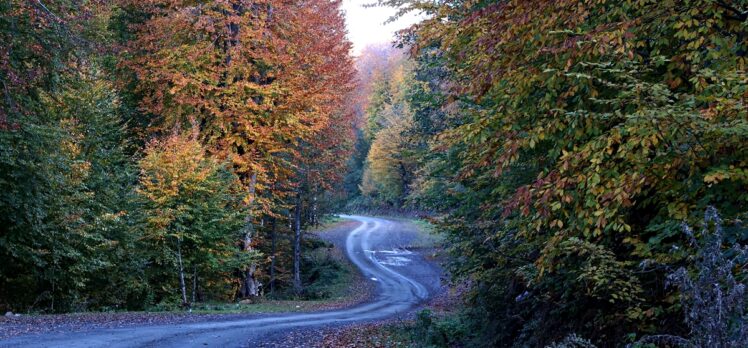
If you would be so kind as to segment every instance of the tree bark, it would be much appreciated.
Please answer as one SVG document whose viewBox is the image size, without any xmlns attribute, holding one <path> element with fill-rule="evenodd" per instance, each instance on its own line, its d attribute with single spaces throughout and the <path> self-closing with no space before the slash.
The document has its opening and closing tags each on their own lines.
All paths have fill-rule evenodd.
<svg viewBox="0 0 748 348">
<path fill-rule="evenodd" d="M 193 282 L 192 287 L 192 291 L 191 306 L 192 304 L 193 306 L 196 301 L 197 283 L 197 270 L 196 266 L 193 266 L 193 270 L 192 281 Z"/>
<path fill-rule="evenodd" d="M 255 274 L 257 266 L 253 261 L 245 271 L 243 284 L 241 294 L 242 292 L 242 297 L 255 297 L 259 296 L 259 290 L 262 284 L 255 278 Z M 243 244 L 243 251 L 248 253 L 253 251 L 252 242 L 254 231 L 254 226 L 253 226 L 251 217 L 249 214 L 245 219 L 245 230 Z M 257 177 L 256 172 L 252 176 L 250 181 L 249 192 L 251 199 L 249 203 L 250 207 L 253 202 L 255 194 L 255 189 Z"/>
<path fill-rule="evenodd" d="M 271 254 L 270 277 L 270 292 L 274 294 L 275 288 L 276 275 L 275 272 L 276 258 L 277 238 L 276 223 L 276 219 L 273 217 L 271 221 L 272 226 L 271 231 Z"/>
<path fill-rule="evenodd" d="M 185 279 L 183 263 L 181 251 L 181 242 L 178 238 L 177 243 L 177 256 L 179 272 L 179 284 L 181 293 L 182 301 L 182 307 L 188 307 Z"/>
<path fill-rule="evenodd" d="M 399 169 L 402 182 L 401 183 L 401 188 L 402 192 L 399 198 L 397 203 L 401 208 L 405 203 L 405 199 L 409 194 L 410 181 L 410 177 L 408 172 L 402 160 L 399 160 Z"/>
<path fill-rule="evenodd" d="M 293 282 L 294 290 L 297 295 L 302 292 L 302 287 L 300 275 L 301 243 L 301 197 L 300 188 L 296 196 L 296 202 L 294 218 L 294 242 L 293 273 Z"/>
</svg>

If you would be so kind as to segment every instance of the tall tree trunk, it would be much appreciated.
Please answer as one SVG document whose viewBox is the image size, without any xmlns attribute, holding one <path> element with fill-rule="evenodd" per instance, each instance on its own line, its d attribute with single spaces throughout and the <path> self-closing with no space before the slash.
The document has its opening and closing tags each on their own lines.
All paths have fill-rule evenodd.
<svg viewBox="0 0 748 348">
<path fill-rule="evenodd" d="M 236 82 L 237 77 L 232 81 L 228 81 L 228 71 L 232 63 L 232 48 L 239 44 L 240 24 L 238 21 L 230 21 L 227 25 L 228 36 L 224 42 L 225 62 L 226 69 L 221 79 L 220 85 L 223 86 Z M 255 197 L 257 174 L 253 173 L 250 179 L 249 188 L 250 203 L 249 201 L 250 213 L 245 219 L 243 244 L 242 250 L 249 253 L 253 251 L 252 242 L 254 235 L 254 226 L 252 222 L 251 207 Z M 241 290 L 241 297 L 255 297 L 259 296 L 260 283 L 255 277 L 257 265 L 253 262 L 243 271 L 243 280 Z M 244 11 L 241 1 L 232 1 L 230 12 L 237 17 L 241 17 Z M 240 155 L 244 152 L 240 150 Z"/>
<path fill-rule="evenodd" d="M 409 193 L 409 177 L 408 172 L 403 162 L 400 160 L 399 165 L 401 174 L 402 186 L 401 190 L 402 190 L 401 196 L 398 199 L 399 208 L 402 208 L 405 203 L 405 197 L 407 197 Z"/>
<path fill-rule="evenodd" d="M 300 275 L 301 243 L 301 205 L 302 205 L 300 189 L 298 189 L 296 199 L 294 222 L 294 234 L 293 277 L 293 282 L 294 290 L 297 295 L 301 293 L 302 287 Z"/>
<path fill-rule="evenodd" d="M 313 224 L 317 227 L 319 226 L 319 221 L 317 211 L 317 197 L 316 194 L 313 198 L 311 219 Z"/>
<path fill-rule="evenodd" d="M 253 261 L 245 271 L 243 284 L 242 287 L 242 297 L 255 297 L 259 296 L 259 290 L 261 286 L 260 282 L 255 277 L 257 265 Z M 254 226 L 253 226 L 251 217 L 249 214 L 245 219 L 244 237 L 243 244 L 243 250 L 248 253 L 253 251 L 252 243 L 252 239 L 254 236 Z M 255 172 L 251 178 L 249 187 L 250 201 L 250 207 L 253 202 L 255 195 L 255 191 L 257 176 Z"/>
<path fill-rule="evenodd" d="M 183 263 L 181 251 L 181 240 L 177 238 L 177 256 L 179 272 L 179 284 L 181 293 L 182 301 L 182 307 L 188 307 L 185 279 Z"/>
<path fill-rule="evenodd" d="M 276 223 L 276 219 L 273 217 L 271 221 L 272 226 L 271 229 L 271 254 L 270 277 L 270 292 L 274 293 L 275 289 L 276 273 L 275 275 L 276 258 L 277 238 Z"/>
<path fill-rule="evenodd" d="M 196 302 L 197 282 L 198 281 L 197 276 L 197 269 L 196 264 L 194 267 L 193 265 L 193 269 L 192 282 L 193 280 L 192 288 L 192 292 L 191 305 L 194 305 Z"/>
</svg>

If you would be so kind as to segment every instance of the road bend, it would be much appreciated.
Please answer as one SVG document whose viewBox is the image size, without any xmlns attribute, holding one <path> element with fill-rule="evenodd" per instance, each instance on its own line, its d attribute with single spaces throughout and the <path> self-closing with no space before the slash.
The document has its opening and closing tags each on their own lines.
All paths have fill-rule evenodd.
<svg viewBox="0 0 748 348">
<path fill-rule="evenodd" d="M 96 329 L 87 331 L 37 334 L 16 337 L 0 342 L 0 347 L 226 347 L 246 347 L 252 342 L 261 342 L 264 337 L 301 328 L 327 327 L 349 323 L 374 321 L 405 314 L 429 297 L 434 283 L 438 283 L 438 274 L 434 271 L 434 265 L 429 263 L 420 255 L 407 249 L 408 241 L 413 239 L 412 232 L 407 232 L 403 222 L 381 218 L 350 215 L 341 215 L 346 219 L 354 220 L 361 223 L 346 236 L 346 252 L 350 260 L 359 268 L 363 275 L 377 284 L 376 294 L 371 301 L 344 309 L 304 313 L 284 314 L 189 323 L 148 326 L 144 325 L 113 329 Z"/>
</svg>

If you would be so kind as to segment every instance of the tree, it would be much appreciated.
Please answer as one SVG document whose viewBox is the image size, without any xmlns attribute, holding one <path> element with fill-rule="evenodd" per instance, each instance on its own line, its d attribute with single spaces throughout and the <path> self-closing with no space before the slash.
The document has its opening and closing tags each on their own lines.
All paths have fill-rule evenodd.
<svg viewBox="0 0 748 348">
<path fill-rule="evenodd" d="M 251 250 L 256 242 L 255 229 L 263 214 L 272 214 L 273 196 L 286 195 L 293 187 L 287 183 L 294 175 L 301 144 L 307 142 L 330 125 L 331 117 L 351 86 L 352 70 L 348 53 L 350 46 L 345 39 L 338 2 L 301 1 L 295 2 L 204 1 L 196 3 L 188 1 L 161 1 L 152 3 L 132 2 L 127 6 L 132 11 L 144 13 L 145 21 L 136 24 L 135 38 L 127 44 L 132 55 L 123 61 L 135 74 L 136 90 L 144 96 L 141 105 L 144 111 L 154 115 L 151 132 L 159 134 L 175 126 L 184 127 L 198 126 L 200 139 L 211 154 L 230 161 L 247 189 L 247 204 L 252 207 L 245 226 L 244 249 Z M 247 265 L 245 296 L 255 296 L 259 294 L 253 270 L 257 265 Z M 161 31 L 163 27 L 173 28 L 170 32 Z"/>
<path fill-rule="evenodd" d="M 3 269 L 3 292 L 16 303 L 32 306 L 34 302 L 48 305 L 51 311 L 85 309 L 88 302 L 110 304 L 113 299 L 105 291 L 98 294 L 93 285 L 102 270 L 111 268 L 114 264 L 107 251 L 127 247 L 127 242 L 117 246 L 114 241 L 126 235 L 127 227 L 124 223 L 129 205 L 132 174 L 129 159 L 125 156 L 124 128 L 118 114 L 116 97 L 108 83 L 79 74 L 79 82 L 69 82 L 56 93 L 41 92 L 35 117 L 20 117 L 17 129 L 0 132 L 3 145 L 1 158 L 3 195 L 1 208 L 3 212 L 2 252 L 9 261 Z M 29 289 L 34 291 L 20 291 L 19 287 Z M 120 289 L 126 294 L 129 289 Z"/>
<path fill-rule="evenodd" d="M 405 197 L 408 195 L 412 175 L 411 164 L 404 159 L 400 150 L 407 146 L 403 134 L 409 125 L 409 119 L 402 119 L 382 130 L 378 133 L 369 151 L 367 159 L 367 166 L 364 173 L 361 189 L 363 194 L 375 200 L 393 207 L 403 207 Z"/>
<path fill-rule="evenodd" d="M 410 191 L 415 169 L 415 163 L 407 158 L 407 153 L 411 146 L 408 142 L 407 134 L 413 127 L 413 115 L 409 108 L 408 97 L 408 92 L 414 84 L 412 67 L 404 62 L 395 66 L 380 78 L 373 81 L 374 85 L 367 113 L 366 134 L 371 144 L 364 167 L 360 189 L 363 195 L 375 205 L 387 206 L 395 208 L 402 208 Z"/>
<path fill-rule="evenodd" d="M 690 250 L 673 251 L 671 246 L 682 238 L 678 232 L 681 220 L 697 224 L 699 212 L 712 203 L 733 223 L 746 214 L 746 202 L 740 193 L 746 188 L 745 113 L 736 105 L 742 105 L 746 39 L 743 5 L 718 1 L 668 2 L 556 1 L 506 1 L 435 4 L 429 1 L 382 1 L 403 10 L 423 10 L 430 16 L 405 33 L 419 55 L 438 46 L 450 80 L 443 107 L 450 121 L 445 129 L 427 138 L 434 153 L 422 168 L 417 191 L 424 202 L 460 202 L 456 204 L 434 204 L 443 211 L 442 227 L 451 233 L 450 245 L 455 256 L 452 272 L 473 283 L 472 310 L 487 343 L 512 342 L 516 345 L 546 345 L 574 331 L 597 342 L 622 342 L 629 333 L 649 333 L 658 325 L 676 328 L 677 294 L 664 287 L 665 266 L 683 263 Z M 416 120 L 424 120 L 415 107 Z M 640 264 L 657 266 L 640 270 Z"/>
<path fill-rule="evenodd" d="M 101 41 L 95 34 L 106 7 L 67 1 L 46 2 L 11 1 L 0 4 L 0 36 L 5 43 L 0 50 L 0 79 L 3 97 L 0 103 L 0 213 L 0 253 L 6 261 L 0 269 L 0 295 L 6 302 L 0 305 L 9 309 L 63 311 L 122 304 L 121 299 L 130 296 L 132 287 L 112 286 L 117 279 L 104 280 L 99 276 L 106 270 L 117 269 L 111 254 L 127 251 L 130 240 L 121 237 L 128 235 L 126 221 L 132 177 L 117 93 L 100 71 L 100 62 L 90 53 Z M 121 267 L 133 265 L 130 258 L 124 258 Z"/>
<path fill-rule="evenodd" d="M 217 274 L 229 275 L 236 266 L 260 255 L 243 253 L 235 246 L 242 227 L 244 214 L 239 196 L 238 179 L 228 170 L 206 154 L 199 142 L 187 136 L 175 134 L 162 141 L 154 141 L 149 144 L 140 163 L 141 172 L 139 193 L 144 201 L 142 211 L 145 221 L 144 237 L 150 250 L 150 258 L 156 265 L 173 270 L 178 286 L 182 307 L 191 305 L 187 291 L 187 273 L 192 269 L 193 299 L 198 285 L 198 275 L 209 279 Z M 223 279 L 223 283 L 233 283 L 230 279 Z"/>
<path fill-rule="evenodd" d="M 356 128 L 353 155 L 349 158 L 344 183 L 349 208 L 356 209 L 366 208 L 369 204 L 360 189 L 365 171 L 365 164 L 371 145 L 375 131 L 373 130 L 374 118 L 370 117 L 375 109 L 383 109 L 382 102 L 391 91 L 383 85 L 392 71 L 402 64 L 405 57 L 402 51 L 394 48 L 389 45 L 366 46 L 360 56 L 355 60 L 357 84 L 352 95 L 347 101 L 352 111 Z"/>
<path fill-rule="evenodd" d="M 0 85 L 0 253 L 8 262 L 0 265 L 0 308 L 60 311 L 115 307 L 146 309 L 155 300 L 167 304 L 178 297 L 183 306 L 202 299 L 230 299 L 262 295 L 263 263 L 257 256 L 265 248 L 268 221 L 288 222 L 288 209 L 299 206 L 299 240 L 303 225 L 316 222 L 338 204 L 342 167 L 350 147 L 352 115 L 346 104 L 353 86 L 353 69 L 339 1 L 270 1 L 222 0 L 14 1 L 0 3 Z M 176 168 L 183 165 L 192 170 L 183 178 Z M 284 242 L 271 250 L 286 253 Z M 136 164 L 141 165 L 141 182 L 137 181 Z M 301 195 L 297 205 L 293 192 Z"/>
<path fill-rule="evenodd" d="M 289 21 L 299 20 L 286 34 L 291 47 L 292 66 L 305 68 L 293 82 L 292 89 L 297 92 L 288 100 L 295 112 L 299 113 L 301 122 L 309 126 L 309 132 L 297 133 L 292 154 L 294 189 L 294 216 L 293 269 L 294 287 L 297 294 L 301 293 L 301 250 L 302 226 L 305 222 L 316 223 L 321 212 L 318 200 L 325 192 L 331 192 L 336 189 L 334 184 L 342 181 L 344 165 L 350 151 L 353 123 L 351 110 L 345 104 L 352 91 L 354 74 L 353 65 L 349 55 L 351 45 L 346 38 L 344 19 L 340 11 L 340 1 L 298 1 L 290 8 Z M 306 215 L 301 211 L 306 200 Z"/>
</svg>

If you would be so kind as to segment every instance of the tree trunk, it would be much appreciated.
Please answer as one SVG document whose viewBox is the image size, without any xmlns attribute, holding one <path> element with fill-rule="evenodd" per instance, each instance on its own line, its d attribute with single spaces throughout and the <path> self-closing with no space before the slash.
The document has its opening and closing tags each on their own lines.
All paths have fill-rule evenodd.
<svg viewBox="0 0 748 348">
<path fill-rule="evenodd" d="M 192 281 L 193 281 L 192 288 L 192 292 L 191 305 L 194 305 L 196 302 L 197 282 L 197 270 L 196 266 L 193 266 L 193 270 Z"/>
<path fill-rule="evenodd" d="M 255 274 L 257 266 L 253 261 L 245 271 L 243 284 L 241 293 L 243 297 L 255 297 L 259 296 L 259 290 L 261 286 L 260 282 L 255 278 Z M 248 253 L 253 251 L 252 244 L 252 239 L 254 232 L 254 225 L 253 227 L 251 216 L 248 215 L 245 219 L 245 230 L 243 244 L 243 250 Z M 257 177 L 256 173 L 252 175 L 250 182 L 249 191 L 251 199 L 249 203 L 250 207 L 253 202 L 255 194 L 255 189 Z"/>
<path fill-rule="evenodd" d="M 177 243 L 177 256 L 179 272 L 179 284 L 181 293 L 182 301 L 182 307 L 187 307 L 188 306 L 184 270 L 182 257 L 181 250 L 181 242 L 178 238 Z"/>
<path fill-rule="evenodd" d="M 317 212 L 317 199 L 316 194 L 313 198 L 313 200 L 311 212 L 311 221 L 314 226 L 317 227 L 319 226 L 319 222 Z"/>
<path fill-rule="evenodd" d="M 276 219 L 273 217 L 271 221 L 272 226 L 271 231 L 271 254 L 270 277 L 270 292 L 274 294 L 275 288 L 276 275 L 275 272 L 276 258 L 277 238 L 276 223 Z"/>
<path fill-rule="evenodd" d="M 301 293 L 302 287 L 300 275 L 301 243 L 301 198 L 300 189 L 297 191 L 294 221 L 294 243 L 293 271 L 293 282 L 294 290 L 297 295 Z"/>
<path fill-rule="evenodd" d="M 398 198 L 399 202 L 398 203 L 401 208 L 404 204 L 405 197 L 407 197 L 409 193 L 409 177 L 408 172 L 403 162 L 401 161 L 398 163 L 400 164 L 400 168 L 402 184 L 402 193 L 400 198 Z"/>
</svg>

